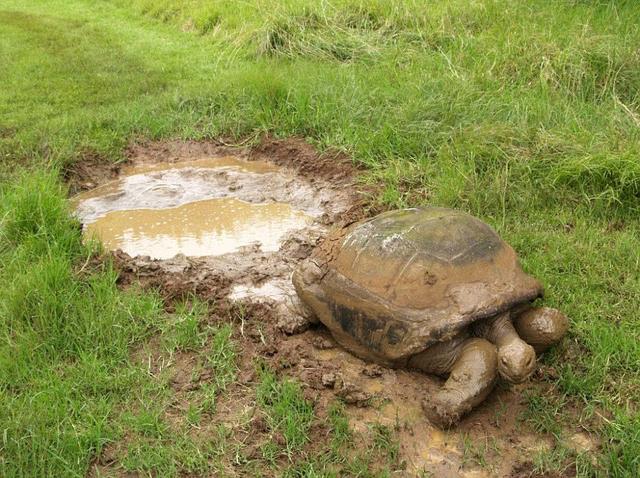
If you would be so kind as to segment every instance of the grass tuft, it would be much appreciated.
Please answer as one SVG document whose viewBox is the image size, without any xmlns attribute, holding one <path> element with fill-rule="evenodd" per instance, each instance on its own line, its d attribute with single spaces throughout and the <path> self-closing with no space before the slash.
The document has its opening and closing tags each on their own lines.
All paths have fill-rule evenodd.
<svg viewBox="0 0 640 478">
<path fill-rule="evenodd" d="M 293 453 L 300 450 L 302 446 L 306 444 L 309 438 L 308 434 L 314 415 L 312 404 L 303 397 L 301 388 L 297 383 L 289 379 L 278 380 L 274 373 L 263 365 L 259 365 L 258 370 L 260 381 L 256 391 L 256 395 L 258 403 L 265 413 L 267 418 L 269 427 L 272 433 L 281 433 L 284 439 L 284 451 L 289 458 Z"/>
</svg>

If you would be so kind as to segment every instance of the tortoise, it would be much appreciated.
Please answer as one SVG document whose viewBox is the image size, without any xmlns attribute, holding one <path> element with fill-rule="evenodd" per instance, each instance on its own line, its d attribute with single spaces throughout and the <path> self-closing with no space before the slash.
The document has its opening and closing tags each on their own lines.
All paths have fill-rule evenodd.
<svg viewBox="0 0 640 478">
<path fill-rule="evenodd" d="M 541 353 L 561 339 L 568 329 L 568 318 L 557 310 L 532 304 L 544 294 L 541 283 L 523 271 L 514 250 L 487 224 L 464 212 L 439 207 L 424 207 L 390 211 L 333 231 L 293 273 L 292 279 L 297 295 L 312 317 L 323 323 L 341 346 L 360 358 L 394 368 L 405 367 L 447 378 L 437 393 L 423 399 L 422 406 L 428 419 L 437 426 L 449 427 L 486 398 L 500 376 L 512 383 L 524 382 L 535 369 L 536 353 Z"/>
</svg>

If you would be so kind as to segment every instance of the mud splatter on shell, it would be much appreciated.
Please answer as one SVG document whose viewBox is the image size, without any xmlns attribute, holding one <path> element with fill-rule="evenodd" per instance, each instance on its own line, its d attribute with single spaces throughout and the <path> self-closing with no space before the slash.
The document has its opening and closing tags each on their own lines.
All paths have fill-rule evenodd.
<svg viewBox="0 0 640 478">
<path fill-rule="evenodd" d="M 542 284 L 522 271 L 515 252 L 490 226 L 464 212 L 434 207 L 391 211 L 334 232 L 310 259 L 322 269 L 314 284 L 306 283 L 301 274 L 294 275 L 294 283 L 299 293 L 343 345 L 357 354 L 380 362 L 393 364 L 423 350 L 433 343 L 448 340 L 465 329 L 470 323 L 506 310 L 520 303 L 530 301 L 542 295 Z"/>
</svg>

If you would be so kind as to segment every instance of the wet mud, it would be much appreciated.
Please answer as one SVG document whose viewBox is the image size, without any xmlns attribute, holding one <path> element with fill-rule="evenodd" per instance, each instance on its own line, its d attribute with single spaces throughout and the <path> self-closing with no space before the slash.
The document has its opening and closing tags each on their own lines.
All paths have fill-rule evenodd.
<svg viewBox="0 0 640 478">
<path fill-rule="evenodd" d="M 320 408 L 327 407 L 336 395 L 349 405 L 349 416 L 354 430 L 365 435 L 370 434 L 372 424 L 382 424 L 397 433 L 404 470 L 402 476 L 477 477 L 511 476 L 520 463 L 552 447 L 552 439 L 527 429 L 519 417 L 526 407 L 523 392 L 530 384 L 514 386 L 499 385 L 485 401 L 460 421 L 459 425 L 445 432 L 429 423 L 421 407 L 421 400 L 436 392 L 443 382 L 437 377 L 404 369 L 391 369 L 360 360 L 336 344 L 326 329 L 319 327 L 288 339 L 280 354 L 288 355 L 287 372 L 295 375 L 313 391 L 312 396 Z"/>
<path fill-rule="evenodd" d="M 450 431 L 442 432 L 427 421 L 421 408 L 421 401 L 443 383 L 439 378 L 405 369 L 391 369 L 363 361 L 339 347 L 324 326 L 301 321 L 289 299 L 295 294 L 291 281 L 292 270 L 309 255 L 333 225 L 344 225 L 379 212 L 368 205 L 368 192 L 357 182 L 358 170 L 339 153 L 320 155 L 300 140 L 280 141 L 266 139 L 257 147 L 242 149 L 211 143 L 183 142 L 150 143 L 131 146 L 127 163 L 102 175 L 92 176 L 92 169 L 75 166 L 82 174 L 69 174 L 72 189 L 81 193 L 73 200 L 87 228 L 96 228 L 100 221 L 126 222 L 120 215 L 132 214 L 131 225 L 144 219 L 140 216 L 169 210 L 185 220 L 184 227 L 191 230 L 190 221 L 218 225 L 223 219 L 196 219 L 199 213 L 188 209 L 198 202 L 226 201 L 246 208 L 233 214 L 243 216 L 256 207 L 283 207 L 284 217 L 297 214 L 305 220 L 278 236 L 277 245 L 265 246 L 263 233 L 256 241 L 239 241 L 232 249 L 209 255 L 182 253 L 155 258 L 149 252 L 115 250 L 112 254 L 122 288 L 135 283 L 161 292 L 169 312 L 174 301 L 195 294 L 212 304 L 209 322 L 234 321 L 234 337 L 240 348 L 238 379 L 220 399 L 215 416 L 210 417 L 196 433 L 213 435 L 219 422 L 228 426 L 248 457 L 263 441 L 275 439 L 265 431 L 264 422 L 254 404 L 255 358 L 266 362 L 280 375 L 295 377 L 303 386 L 305 397 L 313 403 L 318 420 L 311 429 L 310 450 L 327 440 L 326 422 L 329 405 L 338 399 L 346 403 L 351 429 L 369 437 L 373 422 L 392 428 L 399 439 L 401 470 L 397 476 L 431 476 L 448 477 L 515 476 L 537 451 L 551 446 L 545 437 L 526 431 L 518 418 L 525 406 L 521 386 L 497 388 L 485 401 Z M 212 378 L 193 373 L 197 360 L 185 353 L 168 366 L 176 399 L 166 419 L 177 424 L 183 408 L 188 408 L 189 394 Z M 149 343 L 145 350 L 136 352 L 143 363 L 164 363 L 163 352 Z M 178 170 L 191 181 L 181 190 L 170 187 Z M 117 454 L 117 450 L 118 445 L 107 448 L 105 454 Z M 243 476 L 231 467 L 228 476 Z M 206 196 L 194 200 L 195 189 Z M 165 222 L 179 223 L 175 216 Z M 151 187 L 153 200 L 148 195 Z"/>
<path fill-rule="evenodd" d="M 316 188 L 298 179 L 285 169 L 279 168 L 264 162 L 251 162 L 237 158 L 224 157 L 157 165 L 142 165 L 123 168 L 117 179 L 77 195 L 72 200 L 81 221 L 86 225 L 111 212 L 138 209 L 159 209 L 172 208 L 198 201 L 231 198 L 253 204 L 261 204 L 278 202 L 289 204 L 309 215 L 320 216 L 328 210 L 340 209 L 340 197 L 336 198 L 338 205 L 328 205 L 335 200 L 325 188 Z"/>
</svg>

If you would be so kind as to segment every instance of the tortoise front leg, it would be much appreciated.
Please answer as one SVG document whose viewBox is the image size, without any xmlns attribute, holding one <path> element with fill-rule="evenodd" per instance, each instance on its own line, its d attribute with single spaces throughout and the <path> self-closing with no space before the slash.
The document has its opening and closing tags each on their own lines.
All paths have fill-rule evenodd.
<svg viewBox="0 0 640 478">
<path fill-rule="evenodd" d="M 520 337 L 534 348 L 537 353 L 541 353 L 562 339 L 568 330 L 569 324 L 568 318 L 558 310 L 546 307 L 531 307 L 513 319 L 513 324 Z"/>
<path fill-rule="evenodd" d="M 408 365 L 418 368 L 426 372 L 440 374 L 449 373 L 448 378 L 442 388 L 431 397 L 425 398 L 422 403 L 423 408 L 430 422 L 440 427 L 447 428 L 457 423 L 462 416 L 470 411 L 484 400 L 494 387 L 498 375 L 497 368 L 497 354 L 495 346 L 485 339 L 477 338 L 464 338 L 438 344 L 411 358 Z"/>
</svg>

